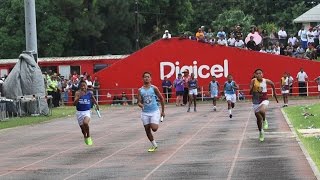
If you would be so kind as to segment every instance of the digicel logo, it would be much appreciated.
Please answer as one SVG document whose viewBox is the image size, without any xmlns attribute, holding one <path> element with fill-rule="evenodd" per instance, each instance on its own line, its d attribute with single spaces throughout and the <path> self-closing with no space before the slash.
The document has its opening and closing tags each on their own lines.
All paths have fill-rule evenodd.
<svg viewBox="0 0 320 180">
<path fill-rule="evenodd" d="M 181 71 L 181 73 L 187 69 L 188 69 L 190 73 L 194 73 L 195 74 L 195 78 L 203 78 L 203 79 L 207 78 L 211 76 L 215 76 L 218 78 L 223 77 L 221 76 L 227 77 L 228 73 L 228 59 L 224 60 L 223 66 L 219 64 L 211 65 L 213 66 L 205 65 L 200 65 L 198 68 L 197 61 L 193 61 L 193 65 L 187 66 L 189 65 L 182 66 L 180 69 L 179 65 L 179 61 L 176 61 L 175 64 L 171 62 L 160 62 L 160 78 L 162 81 L 165 77 L 169 78 L 173 76 L 175 74 L 176 78 Z M 166 74 L 164 72 L 169 72 Z"/>
</svg>

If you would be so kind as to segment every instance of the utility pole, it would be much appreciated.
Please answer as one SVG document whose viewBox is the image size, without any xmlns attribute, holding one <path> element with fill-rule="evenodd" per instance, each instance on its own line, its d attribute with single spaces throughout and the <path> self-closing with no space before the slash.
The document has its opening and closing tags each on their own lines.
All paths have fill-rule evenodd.
<svg viewBox="0 0 320 180">
<path fill-rule="evenodd" d="M 37 43 L 37 39 L 36 20 L 35 1 L 36 0 L 24 0 L 25 14 L 25 25 L 26 43 L 26 51 L 23 52 L 26 53 L 33 55 L 34 58 L 37 63 L 38 56 Z"/>
<path fill-rule="evenodd" d="M 139 19 L 138 14 L 139 16 L 139 11 L 138 6 L 139 8 L 138 4 L 138 0 L 135 0 L 135 34 L 136 38 L 135 43 L 136 47 L 136 51 L 140 49 L 139 44 Z"/>
</svg>

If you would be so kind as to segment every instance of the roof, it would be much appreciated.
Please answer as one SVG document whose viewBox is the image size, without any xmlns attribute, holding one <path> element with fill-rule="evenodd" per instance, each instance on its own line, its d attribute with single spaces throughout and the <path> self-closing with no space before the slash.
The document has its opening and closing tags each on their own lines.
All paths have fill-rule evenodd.
<svg viewBox="0 0 320 180">
<path fill-rule="evenodd" d="M 293 20 L 294 23 L 298 23 L 311 22 L 320 22 L 320 4 L 318 4 L 318 5 L 312 8 L 300 16 Z"/>
<path fill-rule="evenodd" d="M 120 60 L 125 58 L 129 56 L 130 55 L 105 55 L 101 56 L 86 56 L 68 57 L 54 57 L 38 58 L 38 62 L 55 62 L 72 61 L 78 61 L 95 60 Z M 18 62 L 18 59 L 0 59 L 0 64 L 14 64 Z"/>
</svg>

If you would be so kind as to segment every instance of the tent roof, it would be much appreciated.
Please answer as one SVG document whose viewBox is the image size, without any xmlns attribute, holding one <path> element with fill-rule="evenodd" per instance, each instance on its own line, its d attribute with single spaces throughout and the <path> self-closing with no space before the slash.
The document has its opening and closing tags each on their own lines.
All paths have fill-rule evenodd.
<svg viewBox="0 0 320 180">
<path fill-rule="evenodd" d="M 293 20 L 294 23 L 298 23 L 311 22 L 320 22 L 320 4 L 318 4 L 318 5 L 309 10 L 300 16 Z"/>
</svg>

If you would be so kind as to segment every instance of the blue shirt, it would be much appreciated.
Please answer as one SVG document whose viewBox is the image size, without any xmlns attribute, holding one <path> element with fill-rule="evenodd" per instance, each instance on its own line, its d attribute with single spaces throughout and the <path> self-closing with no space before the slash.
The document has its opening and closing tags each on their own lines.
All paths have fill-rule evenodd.
<svg viewBox="0 0 320 180">
<path fill-rule="evenodd" d="M 189 88 L 191 89 L 195 89 L 198 87 L 197 83 L 198 85 L 197 80 L 198 79 L 190 79 L 188 82 Z"/>
<path fill-rule="evenodd" d="M 210 91 L 211 93 L 216 92 L 218 92 L 219 83 L 216 81 L 215 82 L 211 81 L 210 84 Z"/>
<path fill-rule="evenodd" d="M 235 82 L 233 81 L 232 80 L 229 84 L 228 80 L 226 83 L 225 81 L 224 91 L 225 89 L 225 94 L 235 94 L 235 88 L 234 90 Z"/>
<path fill-rule="evenodd" d="M 91 92 L 87 92 L 86 94 L 80 97 L 78 102 L 76 106 L 76 109 L 79 111 L 86 111 L 91 109 L 91 99 L 92 95 Z"/>
<path fill-rule="evenodd" d="M 147 113 L 154 112 L 158 110 L 159 110 L 158 104 L 156 100 L 156 96 L 154 88 L 151 84 L 150 88 L 147 88 L 143 87 L 139 89 L 142 100 L 144 107 L 142 110 L 142 111 Z"/>
</svg>

